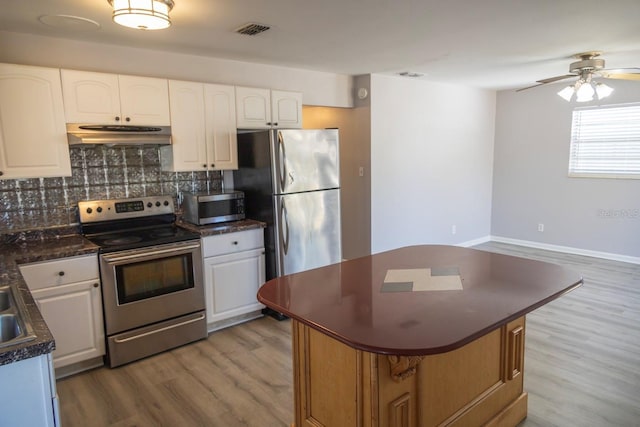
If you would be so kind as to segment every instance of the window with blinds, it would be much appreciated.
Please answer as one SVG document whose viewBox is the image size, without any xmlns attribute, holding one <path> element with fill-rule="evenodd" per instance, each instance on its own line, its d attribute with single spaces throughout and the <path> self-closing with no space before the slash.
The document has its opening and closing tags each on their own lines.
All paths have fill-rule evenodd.
<svg viewBox="0 0 640 427">
<path fill-rule="evenodd" d="M 593 108 L 576 109 L 573 113 L 569 167 L 569 176 L 578 177 L 627 178 L 640 179 L 640 104 L 627 104 Z"/>
</svg>

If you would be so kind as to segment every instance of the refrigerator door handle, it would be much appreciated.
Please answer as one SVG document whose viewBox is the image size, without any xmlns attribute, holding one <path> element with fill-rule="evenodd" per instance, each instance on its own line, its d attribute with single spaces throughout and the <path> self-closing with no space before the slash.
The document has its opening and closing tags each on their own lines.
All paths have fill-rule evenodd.
<svg viewBox="0 0 640 427">
<path fill-rule="evenodd" d="M 280 237 L 282 244 L 283 255 L 288 255 L 289 239 L 289 233 L 288 216 L 287 211 L 284 200 L 282 200 L 280 208 Z"/>
<path fill-rule="evenodd" d="M 278 162 L 280 187 L 280 191 L 283 192 L 285 191 L 286 181 L 286 165 L 285 158 L 286 156 L 284 142 L 282 133 L 279 131 L 277 132 L 278 146 Z"/>
</svg>

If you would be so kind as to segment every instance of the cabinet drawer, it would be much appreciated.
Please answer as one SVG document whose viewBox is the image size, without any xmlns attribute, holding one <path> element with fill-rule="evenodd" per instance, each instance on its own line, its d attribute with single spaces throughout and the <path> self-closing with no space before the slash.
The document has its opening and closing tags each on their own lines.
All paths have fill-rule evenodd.
<svg viewBox="0 0 640 427">
<path fill-rule="evenodd" d="M 215 256 L 243 251 L 253 249 L 264 247 L 263 239 L 264 235 L 263 229 L 248 230 L 213 236 L 203 237 L 202 251 L 205 258 Z"/>
<path fill-rule="evenodd" d="M 98 260 L 96 255 L 90 255 L 33 263 L 19 265 L 19 268 L 30 290 L 34 290 L 49 287 L 90 280 L 95 280 L 99 278 Z"/>
</svg>

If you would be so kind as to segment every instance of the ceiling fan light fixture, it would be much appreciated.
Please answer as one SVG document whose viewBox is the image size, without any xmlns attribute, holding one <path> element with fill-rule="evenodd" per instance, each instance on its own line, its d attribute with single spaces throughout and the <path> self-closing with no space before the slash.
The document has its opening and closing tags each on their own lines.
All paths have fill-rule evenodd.
<svg viewBox="0 0 640 427">
<path fill-rule="evenodd" d="M 169 13 L 174 5 L 173 0 L 108 0 L 113 8 L 113 13 L 112 18 L 115 23 L 132 28 L 146 30 L 155 30 L 168 28 L 171 24 Z"/>
<path fill-rule="evenodd" d="M 556 93 L 568 102 L 570 102 L 575 92 L 574 86 L 570 85 Z"/>
<path fill-rule="evenodd" d="M 580 87 L 576 89 L 576 102 L 585 102 L 592 101 L 594 98 L 595 90 L 590 82 L 586 83 L 580 84 Z"/>
<path fill-rule="evenodd" d="M 606 69 L 604 59 L 596 58 L 602 53 L 598 51 L 592 51 L 574 55 L 579 61 L 570 64 L 569 74 L 537 80 L 535 85 L 522 88 L 515 90 L 518 92 L 537 87 L 546 84 L 553 83 L 570 78 L 578 77 L 578 81 L 556 93 L 568 102 L 572 102 L 575 93 L 577 102 L 586 102 L 594 100 L 594 94 L 599 101 L 611 95 L 614 89 L 603 83 L 597 83 L 592 79 L 612 79 L 636 81 L 640 81 L 640 68 L 628 68 Z"/>
<path fill-rule="evenodd" d="M 607 85 L 603 83 L 598 83 L 595 88 L 597 95 L 598 99 L 602 99 L 608 97 L 614 90 L 614 89 Z"/>
<path fill-rule="evenodd" d="M 615 90 L 604 83 L 593 83 L 589 77 L 585 80 L 581 78 L 574 85 L 570 85 L 556 93 L 568 102 L 569 102 L 573 99 L 574 93 L 576 96 L 576 102 L 588 102 L 594 100 L 594 96 L 596 94 L 598 101 L 607 97 Z"/>
</svg>

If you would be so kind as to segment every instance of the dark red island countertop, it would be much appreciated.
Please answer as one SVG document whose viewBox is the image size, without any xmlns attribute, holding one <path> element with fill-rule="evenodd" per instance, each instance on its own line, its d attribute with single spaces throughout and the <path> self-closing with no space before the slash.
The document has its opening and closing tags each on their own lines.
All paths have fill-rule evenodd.
<svg viewBox="0 0 640 427">
<path fill-rule="evenodd" d="M 402 248 L 274 279 L 262 286 L 258 294 L 258 300 L 267 306 L 326 334 L 354 348 L 375 353 L 394 355 L 426 355 L 448 352 L 464 345 L 511 321 L 516 319 L 580 286 L 583 280 L 577 272 L 554 264 L 454 246 L 427 245 Z M 389 269 L 397 270 L 429 269 L 436 282 L 446 276 L 458 276 L 463 289 L 455 290 L 412 290 L 412 283 L 384 283 Z"/>
</svg>

